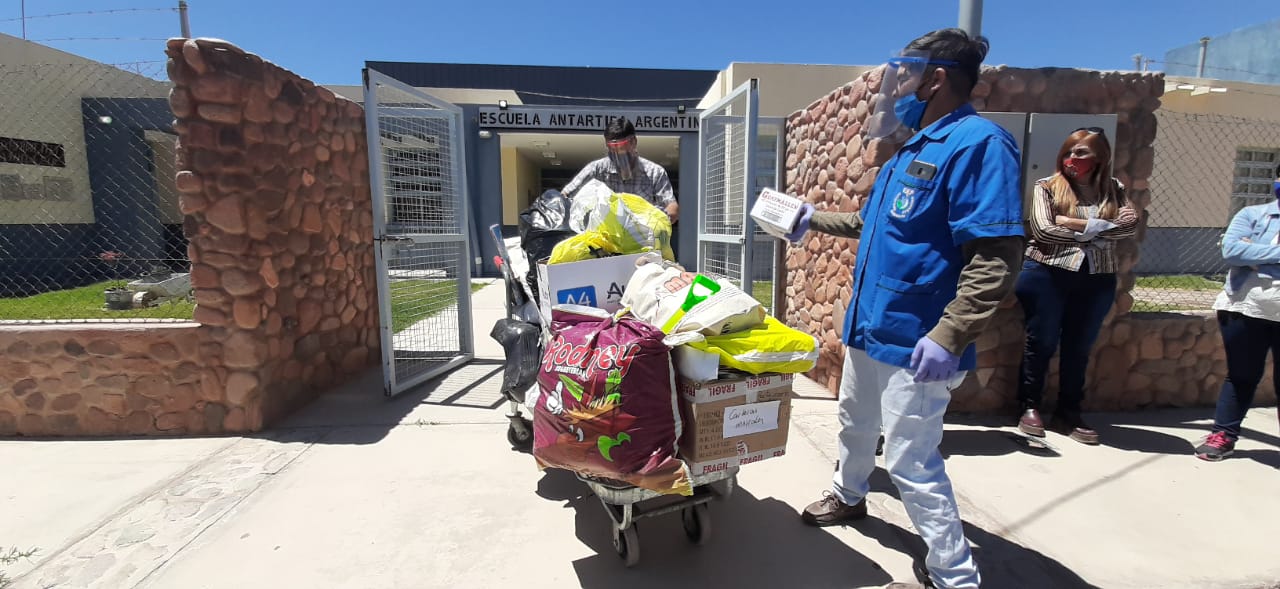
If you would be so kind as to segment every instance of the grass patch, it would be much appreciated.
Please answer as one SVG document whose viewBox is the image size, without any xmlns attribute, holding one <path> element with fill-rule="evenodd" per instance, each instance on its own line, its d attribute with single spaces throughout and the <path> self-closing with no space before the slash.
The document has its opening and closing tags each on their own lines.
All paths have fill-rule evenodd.
<svg viewBox="0 0 1280 589">
<path fill-rule="evenodd" d="M 60 320 L 83 319 L 192 319 L 195 303 L 184 298 L 165 301 L 153 307 L 123 311 L 105 311 L 103 291 L 111 284 L 118 281 L 108 281 L 87 286 L 45 293 L 28 297 L 0 299 L 0 320 Z"/>
<path fill-rule="evenodd" d="M 393 333 L 398 333 L 418 322 L 433 316 L 456 303 L 457 281 L 452 279 L 412 279 L 390 281 L 390 288 L 393 324 Z M 472 282 L 471 287 L 472 294 L 488 285 Z"/>
<path fill-rule="evenodd" d="M 754 281 L 752 284 L 752 296 L 761 303 L 766 310 L 772 309 L 772 304 L 774 293 L 773 291 L 774 285 L 772 281 Z"/>
<path fill-rule="evenodd" d="M 1188 290 L 1197 291 L 1213 291 L 1220 290 L 1223 286 L 1222 281 L 1215 281 L 1205 277 L 1196 275 L 1161 275 L 1157 276 L 1145 276 L 1136 278 L 1136 286 L 1144 288 Z"/>
</svg>

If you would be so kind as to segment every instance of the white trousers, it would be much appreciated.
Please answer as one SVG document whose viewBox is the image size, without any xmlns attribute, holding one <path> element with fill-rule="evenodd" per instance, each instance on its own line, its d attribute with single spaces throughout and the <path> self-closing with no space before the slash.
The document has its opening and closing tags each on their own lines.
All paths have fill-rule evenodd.
<svg viewBox="0 0 1280 589">
<path fill-rule="evenodd" d="M 899 492 L 909 517 L 928 548 L 926 564 L 934 584 L 941 589 L 978 588 L 980 577 L 964 533 L 953 490 L 939 448 L 943 432 L 943 417 L 951 397 L 950 391 L 964 379 L 963 371 L 948 382 L 915 383 L 914 372 L 872 359 L 864 351 L 847 347 L 839 400 L 840 433 L 839 438 L 840 463 L 834 478 L 834 493 L 849 506 L 865 498 L 869 491 L 869 478 L 875 467 L 875 454 L 878 438 L 882 430 L 885 436 L 884 455 L 888 471 Z"/>
</svg>

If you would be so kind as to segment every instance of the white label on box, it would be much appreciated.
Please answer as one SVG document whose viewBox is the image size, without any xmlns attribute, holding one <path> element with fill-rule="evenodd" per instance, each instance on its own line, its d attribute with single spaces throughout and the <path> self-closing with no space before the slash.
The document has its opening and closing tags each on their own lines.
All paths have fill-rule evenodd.
<svg viewBox="0 0 1280 589">
<path fill-rule="evenodd" d="M 723 426 L 723 438 L 748 435 L 777 429 L 780 401 L 761 402 L 729 407 L 725 408 Z"/>
</svg>

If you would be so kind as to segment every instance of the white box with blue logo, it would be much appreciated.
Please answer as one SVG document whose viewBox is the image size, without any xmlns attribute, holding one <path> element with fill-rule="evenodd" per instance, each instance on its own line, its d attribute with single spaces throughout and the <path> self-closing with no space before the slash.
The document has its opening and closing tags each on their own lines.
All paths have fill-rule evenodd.
<svg viewBox="0 0 1280 589">
<path fill-rule="evenodd" d="M 599 308 L 612 312 L 620 310 L 622 295 L 636 268 L 636 263 L 643 254 L 635 254 L 559 264 L 549 264 L 542 262 L 538 264 L 539 310 L 545 325 L 550 326 L 551 308 L 556 305 L 573 304 Z"/>
</svg>

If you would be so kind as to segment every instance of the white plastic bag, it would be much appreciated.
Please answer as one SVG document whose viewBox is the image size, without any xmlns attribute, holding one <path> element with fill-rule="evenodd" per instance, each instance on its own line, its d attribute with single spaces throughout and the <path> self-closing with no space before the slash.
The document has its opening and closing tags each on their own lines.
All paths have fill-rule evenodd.
<svg viewBox="0 0 1280 589">
<path fill-rule="evenodd" d="M 622 298 L 622 304 L 643 321 L 662 328 L 666 334 L 699 333 L 707 337 L 747 330 L 763 323 L 767 314 L 759 302 L 735 286 L 721 279 L 713 282 L 719 288 L 713 292 L 698 292 L 694 282 L 697 275 L 686 271 L 680 265 L 665 261 L 656 253 L 650 253 L 641 258 Z M 703 300 L 684 310 L 686 300 L 690 298 L 691 289 L 695 297 Z"/>
<path fill-rule="evenodd" d="M 599 180 L 592 179 L 574 194 L 569 214 L 569 225 L 572 230 L 579 233 L 596 228 L 609 212 L 611 199 L 613 192 L 609 187 Z"/>
</svg>

